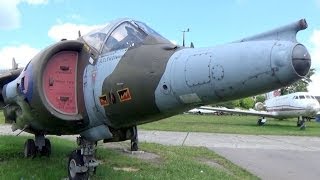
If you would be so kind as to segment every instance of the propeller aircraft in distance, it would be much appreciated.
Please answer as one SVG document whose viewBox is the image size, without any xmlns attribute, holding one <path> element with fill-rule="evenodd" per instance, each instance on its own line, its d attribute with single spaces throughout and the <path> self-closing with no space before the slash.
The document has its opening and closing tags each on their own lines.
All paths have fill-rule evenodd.
<svg viewBox="0 0 320 180">
<path fill-rule="evenodd" d="M 69 155 L 68 170 L 69 179 L 87 179 L 90 173 L 95 171 L 99 163 L 95 156 L 95 146 L 97 141 L 110 142 L 131 140 L 131 150 L 138 150 L 138 138 L 137 125 L 160 120 L 202 105 L 217 103 L 263 93 L 286 86 L 302 78 L 308 73 L 311 63 L 310 56 L 305 46 L 296 41 L 296 32 L 307 28 L 307 22 L 303 19 L 282 27 L 261 34 L 222 45 L 206 48 L 189 48 L 175 45 L 142 22 L 131 19 L 120 19 L 109 23 L 106 27 L 91 32 L 74 40 L 62 40 L 42 50 L 31 60 L 19 75 L 8 76 L 16 79 L 3 85 L 1 95 L 6 105 L 3 110 L 6 122 L 12 124 L 12 129 L 28 132 L 35 135 L 35 139 L 28 139 L 25 144 L 24 153 L 25 157 L 33 157 L 37 154 L 49 156 L 51 152 L 51 142 L 45 135 L 62 135 L 79 134 L 77 141 L 79 147 Z M 7 77 L 1 75 L 0 82 Z"/>
</svg>

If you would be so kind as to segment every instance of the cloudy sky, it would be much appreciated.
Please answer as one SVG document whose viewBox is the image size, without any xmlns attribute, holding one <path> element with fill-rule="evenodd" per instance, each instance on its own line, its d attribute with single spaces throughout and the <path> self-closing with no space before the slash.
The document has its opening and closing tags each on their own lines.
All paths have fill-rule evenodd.
<svg viewBox="0 0 320 180">
<path fill-rule="evenodd" d="M 311 53 L 313 61 L 312 65 L 316 70 L 316 75 L 312 78 L 313 82 L 309 87 L 309 91 L 316 95 L 320 95 L 320 0 L 297 0 L 293 1 L 287 0 L 280 1 L 276 0 L 230 0 L 220 1 L 204 0 L 174 1 L 170 0 L 152 1 L 120 1 L 98 0 L 86 1 L 88 0 L 0 0 L 0 69 L 11 68 L 11 60 L 14 56 L 20 66 L 24 66 L 33 56 L 43 48 L 63 38 L 72 39 L 76 38 L 80 29 L 83 35 L 92 29 L 102 26 L 111 20 L 123 17 L 130 17 L 145 22 L 171 41 L 181 44 L 182 39 L 182 35 L 181 31 L 190 28 L 190 32 L 186 33 L 186 43 L 188 44 L 192 41 L 196 47 L 205 47 L 225 43 L 293 22 L 305 17 L 309 25 L 308 29 L 298 34 L 298 41 L 306 45 Z"/>
</svg>

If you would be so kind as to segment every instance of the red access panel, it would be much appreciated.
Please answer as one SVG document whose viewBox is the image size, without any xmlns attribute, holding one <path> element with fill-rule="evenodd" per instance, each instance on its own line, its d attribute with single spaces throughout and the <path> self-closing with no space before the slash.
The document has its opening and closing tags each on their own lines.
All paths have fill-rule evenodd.
<svg viewBox="0 0 320 180">
<path fill-rule="evenodd" d="M 44 93 L 50 105 L 56 110 L 61 113 L 69 115 L 75 115 L 78 113 L 76 97 L 76 73 L 77 75 L 76 69 L 78 56 L 78 52 L 72 51 L 62 51 L 53 56 L 48 62 L 44 69 L 43 78 L 43 85 Z"/>
</svg>

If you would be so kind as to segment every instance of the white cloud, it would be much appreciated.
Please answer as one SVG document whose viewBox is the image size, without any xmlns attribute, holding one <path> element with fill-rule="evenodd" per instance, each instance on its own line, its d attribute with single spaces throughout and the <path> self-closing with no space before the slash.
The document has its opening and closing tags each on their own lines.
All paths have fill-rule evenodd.
<svg viewBox="0 0 320 180">
<path fill-rule="evenodd" d="M 312 61 L 312 67 L 315 68 L 315 73 L 311 78 L 312 82 L 310 83 L 308 87 L 308 91 L 315 95 L 320 95 L 320 30 L 314 30 L 310 38 L 310 42 L 311 42 L 313 46 L 310 50 L 311 57 Z"/>
<path fill-rule="evenodd" d="M 19 2 L 18 0 L 14 0 L 10 1 L 0 0 L 0 29 L 3 29 L 8 30 L 18 28 L 20 23 L 20 13 L 17 7 L 17 5 Z"/>
<path fill-rule="evenodd" d="M 78 38 L 78 33 L 79 29 L 82 35 L 83 35 L 95 29 L 102 28 L 106 26 L 107 25 L 88 25 L 80 24 L 66 23 L 62 23 L 64 24 L 59 24 L 52 26 L 48 32 L 48 36 L 54 40 L 56 41 L 60 41 L 61 39 L 65 38 L 69 40 L 73 40 Z"/>
<path fill-rule="evenodd" d="M 18 8 L 18 5 L 21 3 L 26 3 L 30 5 L 37 5 L 44 4 L 48 3 L 48 0 L 4 0 L 0 0 L 0 29 L 8 30 L 13 29 L 19 28 L 20 24 L 20 20 L 21 14 Z"/>
<path fill-rule="evenodd" d="M 12 58 L 14 57 L 19 66 L 19 67 L 23 67 L 40 51 L 37 49 L 33 48 L 28 45 L 22 44 L 24 45 L 12 46 L 5 47 L 1 49 L 0 50 L 0 58 L 1 56 L 0 65 L 0 69 L 8 69 L 12 67 Z"/>
<path fill-rule="evenodd" d="M 313 46 L 311 50 L 311 54 L 312 56 L 313 62 L 316 62 L 318 67 L 320 67 L 320 30 L 314 30 L 311 36 L 310 40 Z"/>
</svg>

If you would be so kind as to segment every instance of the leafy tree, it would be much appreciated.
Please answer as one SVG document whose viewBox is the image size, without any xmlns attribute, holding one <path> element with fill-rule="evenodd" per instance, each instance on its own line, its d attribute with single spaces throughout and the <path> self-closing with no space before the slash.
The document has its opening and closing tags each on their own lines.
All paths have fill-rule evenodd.
<svg viewBox="0 0 320 180">
<path fill-rule="evenodd" d="M 231 109 L 233 109 L 237 107 L 240 107 L 240 100 L 232 100 L 234 101 L 229 101 L 222 103 L 215 104 L 214 106 L 220 106 L 225 107 Z"/>
<path fill-rule="evenodd" d="M 240 99 L 240 105 L 241 107 L 246 109 L 253 108 L 254 105 L 254 101 L 252 97 L 248 97 L 246 98 Z"/>
<path fill-rule="evenodd" d="M 255 103 L 260 102 L 262 102 L 263 103 L 266 99 L 265 95 L 257 95 L 255 101 Z"/>
<path fill-rule="evenodd" d="M 307 87 L 312 80 L 311 81 L 311 76 L 315 74 L 315 69 L 313 68 L 311 68 L 309 72 L 305 77 L 289 86 L 285 87 L 281 89 L 281 95 L 285 95 L 290 93 L 299 92 L 307 92 Z"/>
</svg>

